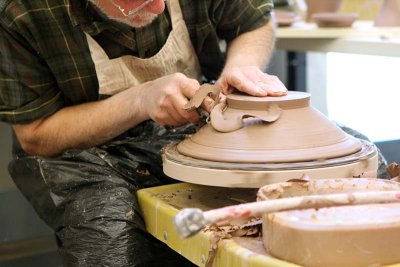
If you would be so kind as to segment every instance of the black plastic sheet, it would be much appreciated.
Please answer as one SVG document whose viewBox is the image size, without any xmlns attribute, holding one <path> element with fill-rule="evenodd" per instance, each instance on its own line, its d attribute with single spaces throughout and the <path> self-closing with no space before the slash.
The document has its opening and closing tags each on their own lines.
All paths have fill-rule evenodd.
<svg viewBox="0 0 400 267">
<path fill-rule="evenodd" d="M 377 147 L 378 153 L 378 164 L 377 177 L 380 178 L 387 179 L 389 178 L 387 172 L 387 162 L 386 160 L 378 148 Z M 338 125 L 342 130 L 348 134 L 353 136 L 359 139 L 370 141 L 367 136 L 349 127 L 341 125 Z"/>
<path fill-rule="evenodd" d="M 196 130 L 196 126 L 190 125 L 174 128 L 168 128 L 149 121 L 140 125 L 130 132 L 105 145 L 85 150 L 68 150 L 58 157 L 48 158 L 29 156 L 19 152 L 9 166 L 9 171 L 18 187 L 31 203 L 41 218 L 54 229 L 59 247 L 59 250 L 63 257 L 63 266 L 183 266 L 194 266 L 188 261 L 151 236 L 146 232 L 142 215 L 135 194 L 138 189 L 171 183 L 175 181 L 163 175 L 162 169 L 161 152 L 163 147 L 172 142 L 182 139 Z"/>
</svg>

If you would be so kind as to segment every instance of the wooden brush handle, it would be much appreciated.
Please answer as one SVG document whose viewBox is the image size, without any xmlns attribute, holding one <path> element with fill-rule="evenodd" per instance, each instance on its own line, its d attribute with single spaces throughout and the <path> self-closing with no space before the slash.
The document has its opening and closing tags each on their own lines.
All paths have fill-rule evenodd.
<svg viewBox="0 0 400 267">
<path fill-rule="evenodd" d="M 368 204 L 385 203 L 400 202 L 400 191 L 370 191 L 368 192 L 361 192 L 306 196 L 269 200 L 254 202 L 226 207 L 203 212 L 199 209 L 182 209 L 177 215 L 174 220 L 177 231 L 184 237 L 190 236 L 201 230 L 205 225 L 238 218 L 247 218 L 253 216 L 258 216 L 267 213 L 297 209 L 318 208 L 337 206 L 352 205 Z"/>
</svg>

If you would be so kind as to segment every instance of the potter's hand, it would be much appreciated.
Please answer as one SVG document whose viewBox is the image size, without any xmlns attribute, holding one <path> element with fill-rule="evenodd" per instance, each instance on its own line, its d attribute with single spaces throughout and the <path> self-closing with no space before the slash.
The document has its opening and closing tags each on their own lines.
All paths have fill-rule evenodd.
<svg viewBox="0 0 400 267">
<path fill-rule="evenodd" d="M 244 67 L 237 67 L 229 69 L 224 71 L 218 80 L 217 83 L 223 93 L 226 94 L 230 93 L 234 88 L 250 95 L 257 96 L 282 96 L 287 94 L 287 89 L 278 77 L 264 73 L 257 67 L 253 66 L 246 66 Z"/>
<path fill-rule="evenodd" d="M 197 80 L 191 79 L 180 73 L 176 73 L 142 84 L 141 87 L 140 94 L 141 100 L 140 98 L 141 107 L 148 117 L 157 122 L 163 125 L 177 126 L 188 122 L 197 123 L 199 119 L 199 115 L 196 110 L 185 110 L 184 107 L 190 98 L 192 98 L 196 91 L 199 89 L 200 85 Z"/>
</svg>

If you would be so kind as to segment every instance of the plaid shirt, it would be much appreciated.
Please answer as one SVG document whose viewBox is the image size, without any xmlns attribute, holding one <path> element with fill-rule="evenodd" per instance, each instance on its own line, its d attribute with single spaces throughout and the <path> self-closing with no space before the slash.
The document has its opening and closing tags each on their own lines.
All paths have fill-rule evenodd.
<svg viewBox="0 0 400 267">
<path fill-rule="evenodd" d="M 9 123 L 27 123 L 42 117 L 48 116 L 60 109 L 67 106 L 98 100 L 98 80 L 84 32 L 93 36 L 111 58 L 129 55 L 145 58 L 156 54 L 165 43 L 171 29 L 170 18 L 167 9 L 150 25 L 143 28 L 131 28 L 108 21 L 96 12 L 92 5 L 85 0 L 0 0 L 0 120 Z M 269 19 L 273 0 L 179 0 L 192 42 L 198 56 L 204 75 L 210 79 L 216 79 L 224 64 L 224 54 L 220 51 L 219 44 L 220 39 L 224 39 L 228 42 L 240 34 L 262 25 Z"/>
</svg>

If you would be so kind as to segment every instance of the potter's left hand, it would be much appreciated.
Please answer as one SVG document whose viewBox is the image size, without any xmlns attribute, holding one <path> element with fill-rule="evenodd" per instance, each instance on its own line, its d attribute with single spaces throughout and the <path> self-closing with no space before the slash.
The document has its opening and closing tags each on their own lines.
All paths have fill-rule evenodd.
<svg viewBox="0 0 400 267">
<path fill-rule="evenodd" d="M 261 71 L 258 67 L 254 66 L 247 66 L 243 67 L 237 67 L 229 69 L 224 71 L 218 80 L 217 84 L 222 92 L 225 95 L 231 92 L 235 89 L 254 96 L 282 96 L 286 95 L 288 90 L 285 86 L 279 79 L 279 78 L 273 75 L 269 75 Z"/>
</svg>

